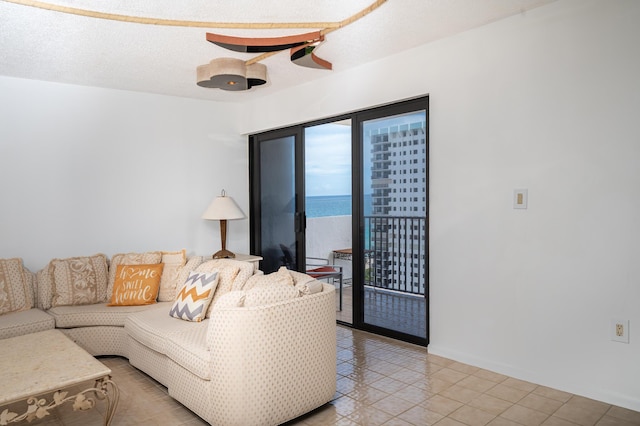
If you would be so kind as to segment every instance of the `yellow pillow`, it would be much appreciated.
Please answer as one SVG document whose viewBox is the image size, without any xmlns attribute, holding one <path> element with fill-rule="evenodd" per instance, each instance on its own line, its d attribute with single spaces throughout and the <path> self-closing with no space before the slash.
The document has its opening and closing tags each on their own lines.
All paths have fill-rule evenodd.
<svg viewBox="0 0 640 426">
<path fill-rule="evenodd" d="M 155 304 L 158 293 L 164 264 L 158 264 L 127 265 L 121 264 L 117 265 L 115 280 L 111 300 L 108 306 L 126 306 Z"/>
</svg>

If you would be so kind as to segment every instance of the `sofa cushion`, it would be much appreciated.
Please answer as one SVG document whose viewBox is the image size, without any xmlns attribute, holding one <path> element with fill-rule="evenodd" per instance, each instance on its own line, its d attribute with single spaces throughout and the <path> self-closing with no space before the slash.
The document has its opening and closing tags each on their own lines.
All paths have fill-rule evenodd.
<svg viewBox="0 0 640 426">
<path fill-rule="evenodd" d="M 118 264 L 116 270 L 116 276 L 109 306 L 134 306 L 155 304 L 159 289 L 164 264 L 160 263 L 159 264 L 143 265 L 130 265 Z"/>
<path fill-rule="evenodd" d="M 48 266 L 53 290 L 52 306 L 60 306 L 94 304 L 103 301 L 107 293 L 107 260 L 105 255 L 101 254 L 87 257 L 75 257 L 63 259 L 54 259 L 50 261 Z"/>
<path fill-rule="evenodd" d="M 211 272 L 198 272 L 192 271 L 178 293 L 169 313 L 173 317 L 189 321 L 199 322 L 204 319 L 209 305 L 218 284 L 219 274 L 217 271 Z"/>
<path fill-rule="evenodd" d="M 153 252 L 137 253 L 123 253 L 112 256 L 109 268 L 109 276 L 107 293 L 102 301 L 108 301 L 112 293 L 117 271 L 117 265 L 122 264 L 132 265 L 147 264 L 157 264 L 161 262 L 162 258 L 162 252 L 158 251 Z"/>
<path fill-rule="evenodd" d="M 186 333 L 194 327 L 207 327 L 208 321 L 204 321 L 197 323 L 185 321 L 169 316 L 168 311 L 171 304 L 167 302 L 163 302 L 155 305 L 148 305 L 145 310 L 128 315 L 125 320 L 124 325 L 126 331 L 129 336 L 144 345 L 155 351 L 166 355 L 167 351 L 166 348 L 169 344 L 168 337 L 174 334 Z"/>
<path fill-rule="evenodd" d="M 0 259 L 0 315 L 8 313 L 29 310 L 33 305 L 33 298 L 31 277 L 28 272 L 23 266 L 22 258 L 14 258 L 12 259 Z"/>
<path fill-rule="evenodd" d="M 29 334 L 54 328 L 55 324 L 54 318 L 43 311 L 39 309 L 34 308 L 28 310 L 16 312 L 9 314 L 0 316 L 0 339 Z"/>
<path fill-rule="evenodd" d="M 130 314 L 143 311 L 152 307 L 160 306 L 166 310 L 169 309 L 170 303 L 165 303 L 167 302 L 154 305 L 132 306 L 109 306 L 104 303 L 91 305 L 69 306 L 63 306 L 51 308 L 47 312 L 55 318 L 56 328 L 62 328 L 86 327 L 97 326 L 124 326 L 125 320 Z"/>
<path fill-rule="evenodd" d="M 192 327 L 184 332 L 180 333 L 173 333 L 167 337 L 169 343 L 166 347 L 166 355 L 175 362 L 202 379 L 207 380 L 211 380 L 211 356 L 210 352 L 207 348 L 207 327 L 198 326 L 200 327 Z"/>
<path fill-rule="evenodd" d="M 174 301 L 177 290 L 179 286 L 177 280 L 179 271 L 186 263 L 186 250 L 184 250 L 171 252 L 163 251 L 161 261 L 164 265 L 164 267 L 160 283 L 160 289 L 157 298 L 159 302 L 165 302 Z"/>
</svg>

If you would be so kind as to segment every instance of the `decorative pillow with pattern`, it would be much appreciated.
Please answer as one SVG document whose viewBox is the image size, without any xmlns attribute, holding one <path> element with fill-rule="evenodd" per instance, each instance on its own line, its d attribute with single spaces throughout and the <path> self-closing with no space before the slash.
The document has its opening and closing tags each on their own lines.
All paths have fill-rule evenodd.
<svg viewBox="0 0 640 426">
<path fill-rule="evenodd" d="M 177 288 L 177 278 L 179 270 L 186 264 L 186 250 L 171 252 L 163 251 L 161 261 L 164 265 L 164 267 L 160 283 L 160 288 L 157 301 L 162 302 L 174 301 Z"/>
<path fill-rule="evenodd" d="M 108 275 L 107 270 L 107 257 L 101 253 L 88 257 L 75 257 L 63 259 L 54 259 L 49 263 L 48 272 L 51 280 L 53 293 L 52 306 L 62 306 L 94 304 L 102 301 L 102 295 L 106 293 Z"/>
<path fill-rule="evenodd" d="M 0 315 L 7 313 L 27 310 L 32 307 L 32 297 L 31 288 L 29 288 L 29 282 L 25 274 L 25 269 L 23 266 L 22 259 L 17 258 L 11 259 L 0 259 Z"/>
<path fill-rule="evenodd" d="M 204 319 L 209 305 L 218 284 L 219 274 L 217 271 L 207 272 L 198 272 L 192 271 L 177 295 L 176 299 L 169 312 L 170 316 L 189 321 L 199 322 Z"/>
<path fill-rule="evenodd" d="M 147 305 L 156 303 L 156 299 L 158 294 L 164 263 L 159 264 L 141 265 L 117 265 L 116 270 L 116 276 L 110 303 L 107 306 L 136 306 Z"/>
<path fill-rule="evenodd" d="M 137 253 L 131 253 L 117 254 L 112 256 L 109 268 L 109 275 L 108 286 L 101 299 L 103 301 L 107 301 L 113 291 L 113 288 L 115 281 L 117 265 L 122 264 L 132 265 L 137 264 L 157 264 L 161 262 L 162 258 L 162 252 L 158 251 L 153 252 Z"/>
</svg>

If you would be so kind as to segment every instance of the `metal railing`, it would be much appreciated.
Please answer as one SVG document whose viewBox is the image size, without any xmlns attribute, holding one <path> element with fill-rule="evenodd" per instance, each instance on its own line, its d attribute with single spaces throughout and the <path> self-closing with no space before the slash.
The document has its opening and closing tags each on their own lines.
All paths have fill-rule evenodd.
<svg viewBox="0 0 640 426">
<path fill-rule="evenodd" d="M 365 285 L 412 294 L 424 295 L 427 272 L 426 259 L 426 232 L 427 222 L 426 217 L 414 216 L 365 216 Z"/>
</svg>

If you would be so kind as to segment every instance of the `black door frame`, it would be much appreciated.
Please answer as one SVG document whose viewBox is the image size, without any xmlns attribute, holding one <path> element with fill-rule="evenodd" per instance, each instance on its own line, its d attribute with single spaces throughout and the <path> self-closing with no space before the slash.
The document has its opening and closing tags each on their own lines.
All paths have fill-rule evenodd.
<svg viewBox="0 0 640 426">
<path fill-rule="evenodd" d="M 261 240 L 260 207 L 260 164 L 259 145 L 260 141 L 295 135 L 296 223 L 296 262 L 298 270 L 305 270 L 299 266 L 305 264 L 305 239 L 306 218 L 305 211 L 304 134 L 305 128 L 343 120 L 351 118 L 352 128 L 352 239 L 353 259 L 359 259 L 352 264 L 354 289 L 353 298 L 353 324 L 338 322 L 344 325 L 420 345 L 427 346 L 429 342 L 429 192 L 429 96 L 422 96 L 391 104 L 318 120 L 249 136 L 250 225 L 250 246 L 252 254 L 260 255 Z M 425 270 L 426 338 L 407 334 L 373 325 L 364 322 L 364 254 L 364 220 L 363 177 L 364 170 L 361 128 L 363 121 L 401 114 L 418 110 L 426 110 L 426 179 L 427 195 L 426 200 L 427 222 L 425 230 L 426 245 L 424 272 Z"/>
</svg>

